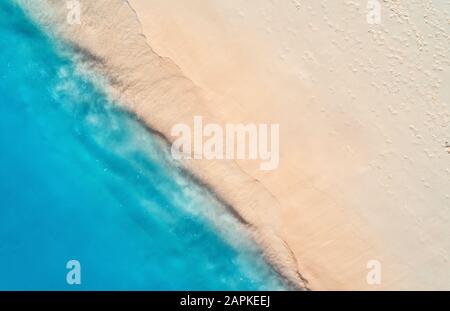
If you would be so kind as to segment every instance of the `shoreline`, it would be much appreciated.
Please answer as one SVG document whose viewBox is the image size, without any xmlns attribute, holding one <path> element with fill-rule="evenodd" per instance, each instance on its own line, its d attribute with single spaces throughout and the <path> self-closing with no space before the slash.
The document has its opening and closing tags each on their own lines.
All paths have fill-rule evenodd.
<svg viewBox="0 0 450 311">
<path fill-rule="evenodd" d="M 382 24 L 368 24 L 364 5 L 319 1 L 303 5 L 295 1 L 277 2 L 262 0 L 257 6 L 244 0 L 202 2 L 195 0 L 189 2 L 148 0 L 82 0 L 81 25 L 68 25 L 65 20 L 67 10 L 62 0 L 39 1 L 53 10 L 39 10 L 33 0 L 16 0 L 27 5 L 37 21 L 64 41 L 73 43 L 95 60 L 87 64 L 111 81 L 108 93 L 147 125 L 171 142 L 170 130 L 175 123 L 192 124 L 193 116 L 201 115 L 206 123 L 280 123 L 280 166 L 275 172 L 260 172 L 257 163 L 249 161 L 199 160 L 181 162 L 184 168 L 215 193 L 243 220 L 267 259 L 280 274 L 301 288 L 343 290 L 421 290 L 450 288 L 450 253 L 448 231 L 449 174 L 448 155 L 444 142 L 449 140 L 448 87 L 450 64 L 446 58 L 450 51 L 445 42 L 449 39 L 445 4 L 415 3 L 402 4 L 382 2 Z M 367 281 L 369 263 L 374 261 L 382 263 L 382 283 L 373 285 Z"/>
<path fill-rule="evenodd" d="M 361 290 L 450 288 L 450 252 L 448 234 L 448 205 L 449 199 L 448 156 L 443 148 L 449 132 L 448 103 L 450 99 L 448 88 L 449 74 L 448 21 L 449 5 L 426 2 L 405 3 L 381 2 L 381 24 L 368 23 L 366 3 L 317 1 L 309 3 L 261 1 L 257 4 L 243 0 L 221 1 L 190 1 L 187 5 L 175 0 L 129 0 L 141 20 L 145 36 L 157 53 L 173 60 L 195 84 L 219 97 L 224 104 L 220 108 L 225 120 L 244 123 L 273 122 L 280 124 L 280 166 L 275 172 L 261 173 L 250 161 L 238 161 L 243 171 L 257 180 L 276 197 L 286 240 L 299 262 L 298 269 L 305 275 L 313 289 Z M 382 265 L 382 281 L 378 284 L 370 284 L 367 278 L 374 260 Z"/>
<path fill-rule="evenodd" d="M 171 142 L 170 135 L 171 124 L 181 122 L 188 124 L 192 123 L 192 116 L 201 114 L 207 120 L 218 121 L 203 106 L 204 99 L 201 90 L 185 77 L 176 65 L 153 52 L 141 33 L 136 13 L 127 1 L 118 0 L 113 2 L 98 1 L 94 4 L 82 2 L 82 18 L 97 22 L 78 25 L 65 24 L 66 8 L 60 1 L 46 1 L 52 10 L 26 6 L 30 4 L 25 2 L 25 6 L 31 14 L 48 32 L 71 45 L 80 52 L 88 56 L 87 65 L 105 76 L 111 83 L 111 88 L 105 91 L 122 104 L 125 109 L 136 116 L 145 125 L 147 129 L 161 138 L 170 146 Z M 276 203 L 275 198 L 252 178 L 243 172 L 234 161 L 223 161 L 198 160 L 191 162 L 180 162 L 183 170 L 188 177 L 208 191 L 231 212 L 238 221 L 242 223 L 275 271 L 291 286 L 298 289 L 307 289 L 306 281 L 299 272 L 293 254 L 271 221 L 261 222 L 259 208 L 264 204 L 269 211 Z M 152 75 L 152 69 L 156 69 L 159 77 L 135 80 L 129 76 L 134 74 L 141 77 L 146 74 Z M 99 46 L 97 41 L 111 37 L 118 38 L 119 42 L 110 41 L 107 47 L 103 45 Z M 116 18 L 121 19 L 121 25 L 110 28 Z M 138 71 L 133 69 L 140 64 L 148 67 Z M 126 46 L 130 46 L 135 58 L 130 57 Z M 180 107 L 189 104 L 190 108 L 180 113 Z M 237 183 L 241 185 L 237 195 L 234 187 Z M 97 14 L 105 14 L 100 24 Z M 115 8 L 116 16 L 108 15 Z M 164 86 L 167 81 L 171 81 L 169 87 Z M 157 117 L 151 116 L 155 112 L 161 115 Z M 236 208 L 239 204 L 249 208 Z M 121 66 L 125 64 L 131 67 L 126 69 Z M 171 116 L 175 112 L 180 114 L 175 117 Z M 121 35 L 125 37 L 124 41 L 120 40 Z M 235 182 L 226 182 L 227 179 Z M 167 98 L 168 93 L 172 96 Z"/>
</svg>

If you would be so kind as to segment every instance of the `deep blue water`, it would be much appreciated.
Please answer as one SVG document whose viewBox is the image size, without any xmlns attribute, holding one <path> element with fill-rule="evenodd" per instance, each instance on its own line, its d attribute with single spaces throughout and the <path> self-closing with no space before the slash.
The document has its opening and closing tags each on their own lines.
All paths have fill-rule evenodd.
<svg viewBox="0 0 450 311">
<path fill-rule="evenodd" d="M 49 38 L 10 1 L 0 1 L 0 290 L 84 290 L 219 289 L 223 290 L 274 289 L 282 288 L 278 277 L 261 258 L 259 253 L 238 229 L 238 223 L 211 196 L 181 173 L 168 157 L 163 144 L 151 134 L 132 116 L 107 99 L 100 89 L 76 72 L 69 49 Z M 66 280 L 66 263 L 73 258 L 81 263 L 81 285 L 67 285 Z M 219 228 L 212 223 L 225 223 L 223 230 L 231 230 L 226 234 L 219 234 Z"/>
</svg>

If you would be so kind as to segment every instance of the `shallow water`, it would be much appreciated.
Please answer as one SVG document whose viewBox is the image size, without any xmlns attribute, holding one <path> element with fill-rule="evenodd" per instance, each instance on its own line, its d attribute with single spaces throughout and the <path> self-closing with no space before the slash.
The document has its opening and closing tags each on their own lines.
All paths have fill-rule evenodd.
<svg viewBox="0 0 450 311">
<path fill-rule="evenodd" d="M 239 224 L 211 195 L 184 175 L 170 159 L 163 143 L 142 126 L 140 122 L 113 103 L 85 76 L 77 72 L 70 50 L 48 38 L 11 1 L 0 1 L 0 257 L 0 290 L 76 290 L 215 289 L 220 290 L 283 289 L 280 279 L 264 261 Z M 66 262 L 77 259 L 81 265 L 81 285 L 68 285 L 66 281 Z"/>
</svg>

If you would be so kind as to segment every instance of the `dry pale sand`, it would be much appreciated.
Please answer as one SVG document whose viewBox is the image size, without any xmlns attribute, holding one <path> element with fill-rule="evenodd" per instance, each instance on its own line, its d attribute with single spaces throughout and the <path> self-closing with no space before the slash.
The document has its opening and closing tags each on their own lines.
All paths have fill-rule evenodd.
<svg viewBox="0 0 450 311">
<path fill-rule="evenodd" d="M 294 283 L 305 286 L 300 274 L 312 289 L 450 289 L 450 156 L 445 143 L 450 140 L 450 63 L 449 20 L 450 5 L 435 1 L 382 1 L 382 21 L 378 26 L 366 23 L 366 1 L 308 1 L 232 0 L 224 1 L 130 0 L 128 4 L 120 0 L 82 1 L 82 24 L 75 26 L 65 24 L 65 7 L 60 0 L 40 1 L 50 6 L 56 11 L 37 9 L 30 4 L 30 12 L 42 21 L 56 27 L 56 33 L 96 56 L 94 64 L 111 78 L 114 93 L 153 128 L 170 138 L 170 128 L 177 122 L 192 123 L 192 115 L 203 115 L 205 119 L 220 122 L 280 123 L 281 160 L 279 169 L 265 172 L 258 170 L 258 161 L 192 161 L 185 164 L 232 206 L 252 230 L 268 258 L 281 273 Z M 369 285 L 366 281 L 368 260 L 381 261 L 382 279 L 381 285 Z M 34 1 L 19 0 L 29 4 Z"/>
</svg>

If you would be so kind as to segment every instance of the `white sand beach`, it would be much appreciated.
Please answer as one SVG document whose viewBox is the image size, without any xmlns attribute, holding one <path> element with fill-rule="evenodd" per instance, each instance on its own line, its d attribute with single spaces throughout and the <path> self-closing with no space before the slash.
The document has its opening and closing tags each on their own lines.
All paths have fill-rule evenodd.
<svg viewBox="0 0 450 311">
<path fill-rule="evenodd" d="M 173 0 L 81 0 L 81 25 L 69 25 L 66 21 L 67 10 L 64 1 L 51 0 L 43 1 L 20 0 L 38 20 L 91 56 L 92 65 L 111 79 L 112 87 L 109 91 L 151 127 L 169 139 L 172 126 L 177 123 L 191 124 L 195 114 L 218 123 L 280 123 L 280 167 L 272 171 L 260 171 L 258 161 L 242 160 L 194 160 L 183 163 L 241 216 L 269 260 L 283 276 L 300 287 L 330 290 L 406 290 L 450 289 L 450 156 L 446 142 L 450 141 L 450 4 L 436 1 L 381 1 L 381 24 L 367 23 L 367 0 L 340 1 L 202 0 L 181 1 Z M 367 263 L 372 260 L 381 262 L 381 283 L 374 285 L 367 282 Z"/>
</svg>

